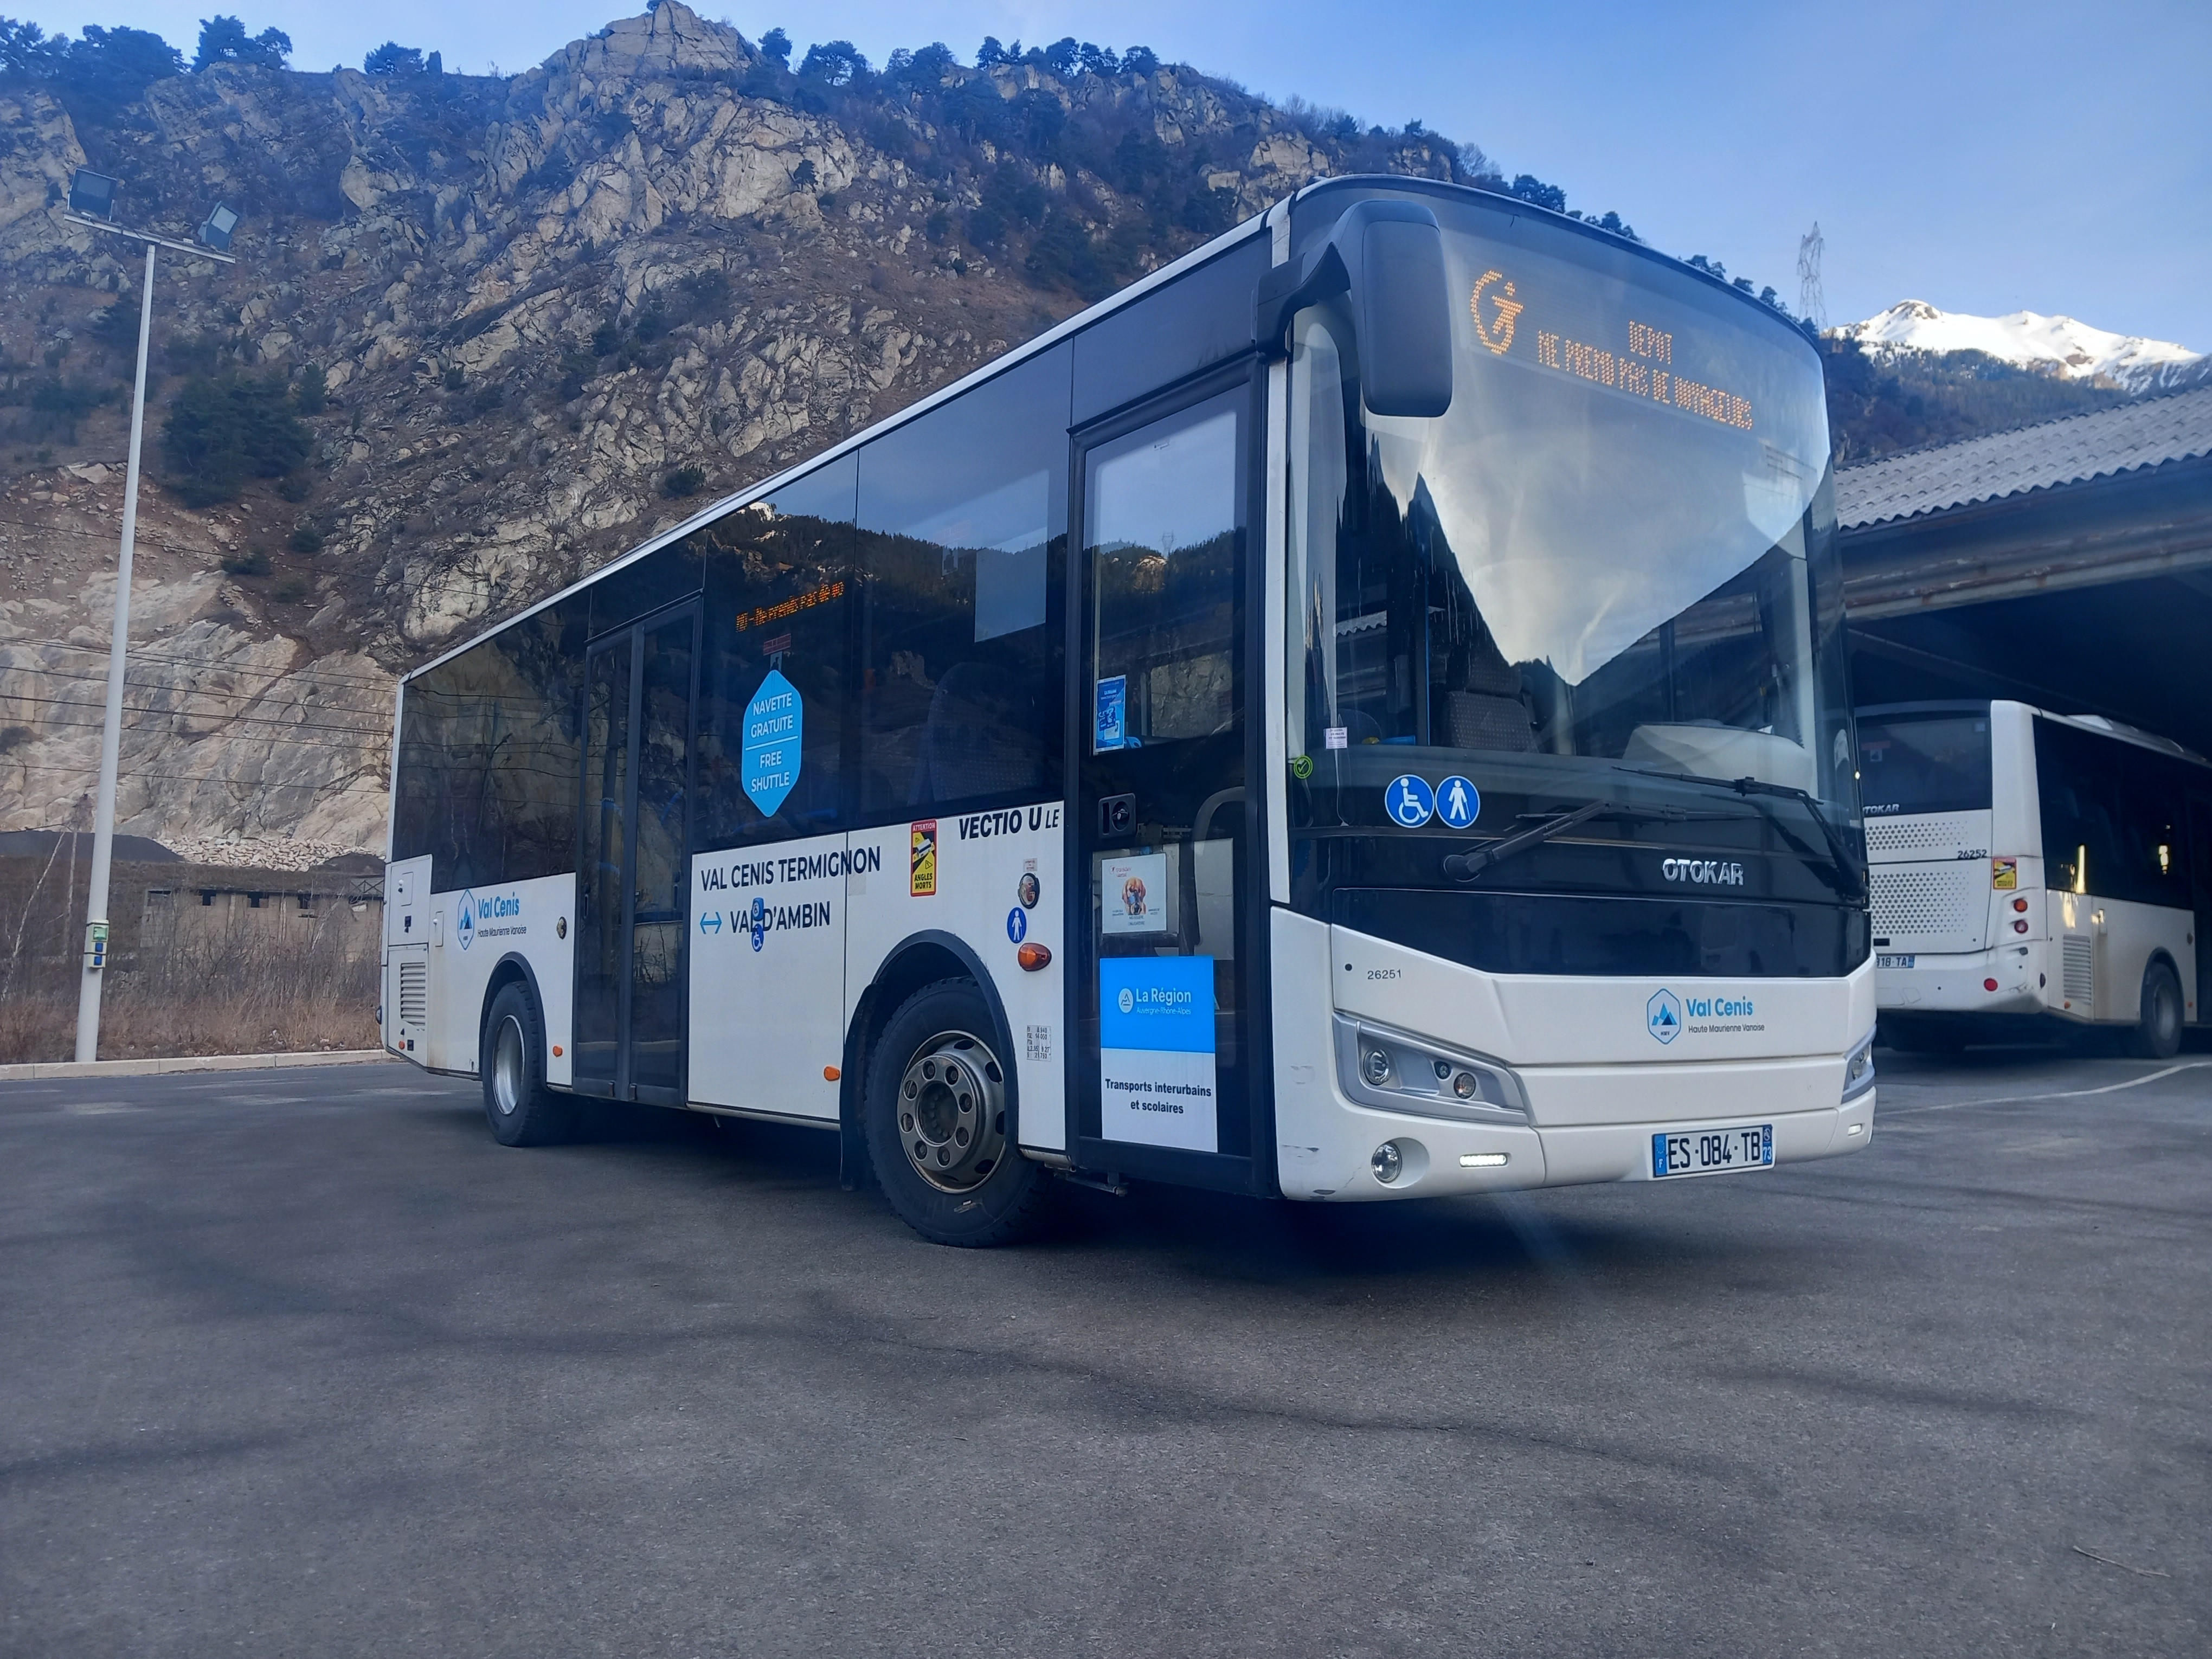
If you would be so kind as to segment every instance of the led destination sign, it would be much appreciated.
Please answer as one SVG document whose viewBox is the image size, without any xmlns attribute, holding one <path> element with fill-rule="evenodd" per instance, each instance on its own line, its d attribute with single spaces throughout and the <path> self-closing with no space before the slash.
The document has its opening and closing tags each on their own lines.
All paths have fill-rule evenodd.
<svg viewBox="0 0 2212 1659">
<path fill-rule="evenodd" d="M 1725 354 L 1709 339 L 1698 339 L 1696 374 L 1685 374 L 1676 368 L 1678 337 L 1686 334 L 1682 324 L 1670 320 L 1667 327 L 1628 314 L 1585 290 L 1594 285 L 1588 273 L 1524 273 L 1519 278 L 1500 264 L 1481 270 L 1468 287 L 1468 310 L 1477 343 L 1485 352 L 1576 378 L 1701 419 L 1747 432 L 1754 428 L 1754 403 L 1739 391 L 1708 381 L 1721 380 Z M 1626 296 L 1649 307 L 1662 304 L 1652 295 Z"/>
</svg>

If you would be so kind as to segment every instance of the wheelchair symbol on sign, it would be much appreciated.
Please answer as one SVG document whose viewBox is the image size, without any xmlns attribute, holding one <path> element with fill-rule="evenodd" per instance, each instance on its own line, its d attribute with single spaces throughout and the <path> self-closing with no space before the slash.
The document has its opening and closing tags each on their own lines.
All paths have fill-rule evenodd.
<svg viewBox="0 0 2212 1659">
<path fill-rule="evenodd" d="M 1394 780 L 1386 791 L 1386 810 L 1395 823 L 1407 829 L 1421 827 L 1434 815 L 1436 805 L 1434 794 L 1425 780 L 1415 775 L 1403 775 Z"/>
<path fill-rule="evenodd" d="M 1455 829 L 1467 829 L 1474 823 L 1480 810 L 1480 797 L 1475 785 L 1462 776 L 1455 775 L 1446 778 L 1436 791 L 1437 815 L 1447 826 Z"/>
</svg>

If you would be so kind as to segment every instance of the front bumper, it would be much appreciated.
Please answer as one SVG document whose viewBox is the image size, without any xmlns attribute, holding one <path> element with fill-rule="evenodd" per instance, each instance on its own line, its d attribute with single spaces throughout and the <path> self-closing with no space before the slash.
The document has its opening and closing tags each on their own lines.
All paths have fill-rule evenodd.
<svg viewBox="0 0 2212 1659">
<path fill-rule="evenodd" d="M 1798 1110 L 1723 1110 L 1686 1092 L 1679 1110 L 1647 1121 L 1514 1125 L 1473 1124 L 1378 1109 L 1346 1098 L 1327 1078 L 1316 1078 L 1313 1085 L 1328 1089 L 1329 1101 L 1305 1100 L 1294 1113 L 1279 1108 L 1279 1183 L 1284 1197 L 1308 1200 L 1359 1201 L 1651 1179 L 1651 1137 L 1662 1130 L 1772 1124 L 1775 1166 L 1838 1156 L 1871 1144 L 1876 1089 L 1869 1088 L 1846 1105 Z M 1400 1148 L 1402 1170 L 1393 1182 L 1380 1181 L 1370 1164 L 1375 1150 L 1387 1141 Z M 1778 1080 L 1746 1074 L 1733 1080 L 1747 1094 Z M 1634 1086 L 1630 1079 L 1615 1078 L 1614 1088 Z"/>
</svg>

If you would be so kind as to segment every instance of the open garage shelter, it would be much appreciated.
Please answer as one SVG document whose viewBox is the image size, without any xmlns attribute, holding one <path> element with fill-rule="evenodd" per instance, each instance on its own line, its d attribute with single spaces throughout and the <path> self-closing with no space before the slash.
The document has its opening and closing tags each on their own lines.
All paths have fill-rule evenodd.
<svg viewBox="0 0 2212 1659">
<path fill-rule="evenodd" d="M 1960 697 L 2010 697 L 2057 712 L 2106 715 L 2212 754 L 2212 386 L 1890 457 L 1838 472 L 1837 491 L 1856 696 L 1860 705 Z"/>
</svg>

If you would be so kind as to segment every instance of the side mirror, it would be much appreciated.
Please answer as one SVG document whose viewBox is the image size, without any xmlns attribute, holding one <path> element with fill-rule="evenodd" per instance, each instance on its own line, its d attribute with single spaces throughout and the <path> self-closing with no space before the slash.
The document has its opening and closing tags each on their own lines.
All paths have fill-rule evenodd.
<svg viewBox="0 0 2212 1659">
<path fill-rule="evenodd" d="M 1263 349 L 1279 355 L 1295 311 L 1337 293 L 1348 291 L 1358 342 L 1364 402 L 1373 414 L 1427 418 L 1447 412 L 1454 392 L 1450 303 L 1440 229 L 1431 210 L 1415 202 L 1370 201 L 1348 209 L 1326 242 L 1296 265 L 1279 267 L 1263 278 L 1255 298 L 1255 337 Z"/>
</svg>

